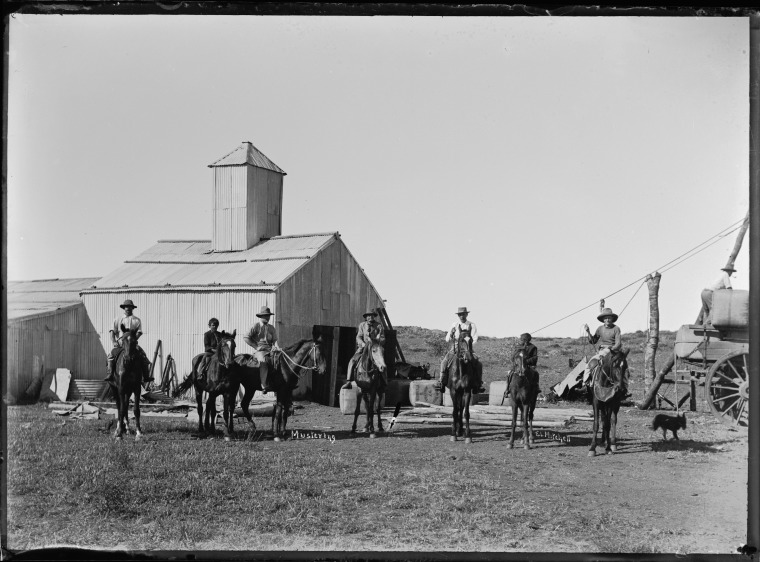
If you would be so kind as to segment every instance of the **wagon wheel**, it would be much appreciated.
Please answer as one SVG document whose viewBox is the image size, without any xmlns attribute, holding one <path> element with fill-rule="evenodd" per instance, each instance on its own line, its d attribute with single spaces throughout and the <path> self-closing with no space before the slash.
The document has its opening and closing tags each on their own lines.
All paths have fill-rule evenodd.
<svg viewBox="0 0 760 562">
<path fill-rule="evenodd" d="M 725 424 L 746 426 L 748 422 L 749 396 L 748 389 L 748 353 L 743 351 L 736 351 L 727 355 L 713 364 L 708 373 L 705 385 L 708 404 L 714 415 Z"/>
</svg>

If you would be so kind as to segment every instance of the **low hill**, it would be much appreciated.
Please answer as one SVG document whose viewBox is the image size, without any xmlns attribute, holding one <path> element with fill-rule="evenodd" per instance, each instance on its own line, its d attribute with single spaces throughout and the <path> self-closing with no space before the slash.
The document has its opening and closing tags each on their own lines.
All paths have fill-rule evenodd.
<svg viewBox="0 0 760 562">
<path fill-rule="evenodd" d="M 592 346 L 583 338 L 551 338 L 534 337 L 532 343 L 537 346 L 539 354 L 538 370 L 540 374 L 541 391 L 545 393 L 555 384 L 563 379 L 570 371 L 573 365 L 585 356 L 591 356 L 594 352 Z M 444 330 L 429 329 L 413 326 L 397 326 L 397 336 L 406 360 L 412 363 L 430 363 L 430 374 L 437 376 L 440 366 L 440 362 L 447 349 Z M 491 381 L 505 380 L 509 364 L 509 360 L 517 342 L 515 338 L 497 338 L 481 336 L 475 347 L 475 352 L 483 363 L 484 369 L 484 381 L 487 389 Z M 644 359 L 647 336 L 646 332 L 639 331 L 622 335 L 623 345 L 631 350 L 628 359 L 631 378 L 630 390 L 633 395 L 633 400 L 641 400 L 646 390 L 644 379 Z M 656 370 L 660 369 L 672 355 L 676 332 L 661 331 L 656 357 Z"/>
</svg>

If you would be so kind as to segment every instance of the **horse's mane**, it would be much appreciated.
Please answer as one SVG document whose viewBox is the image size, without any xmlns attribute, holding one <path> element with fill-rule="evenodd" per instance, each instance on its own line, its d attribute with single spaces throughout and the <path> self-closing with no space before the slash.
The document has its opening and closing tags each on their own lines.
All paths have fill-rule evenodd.
<svg viewBox="0 0 760 562">
<path fill-rule="evenodd" d="M 304 344 L 311 341 L 307 339 L 301 339 L 294 343 L 289 346 L 282 348 L 282 351 L 286 353 L 287 355 L 291 356 L 297 352 Z"/>
</svg>

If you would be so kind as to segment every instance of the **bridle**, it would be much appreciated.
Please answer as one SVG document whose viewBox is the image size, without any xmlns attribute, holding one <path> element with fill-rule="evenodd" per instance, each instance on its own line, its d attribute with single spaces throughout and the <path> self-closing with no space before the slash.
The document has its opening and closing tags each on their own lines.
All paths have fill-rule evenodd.
<svg viewBox="0 0 760 562">
<path fill-rule="evenodd" d="M 292 368 L 297 367 L 304 369 L 313 370 L 317 369 L 317 357 L 318 345 L 316 342 L 312 342 L 312 347 L 310 348 L 306 357 L 311 358 L 312 366 L 302 365 L 298 363 L 283 350 L 281 348 L 280 351 L 281 355 L 291 367 L 291 372 L 299 378 L 302 376 Z"/>
</svg>

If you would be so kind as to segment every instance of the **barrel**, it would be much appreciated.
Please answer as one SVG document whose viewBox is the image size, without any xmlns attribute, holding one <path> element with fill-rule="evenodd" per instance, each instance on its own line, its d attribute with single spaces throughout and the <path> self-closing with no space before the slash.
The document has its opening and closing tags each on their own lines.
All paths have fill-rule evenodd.
<svg viewBox="0 0 760 562">
<path fill-rule="evenodd" d="M 360 402 L 360 413 L 367 415 L 363 400 L 360 400 L 361 392 L 360 388 L 352 380 L 350 388 L 341 388 L 339 398 L 339 406 L 342 414 L 347 415 L 353 415 L 355 412 L 357 402 Z M 386 401 L 384 396 L 380 403 L 379 407 L 382 408 Z"/>
<path fill-rule="evenodd" d="M 711 313 L 711 323 L 713 327 L 721 329 L 740 328 L 748 329 L 749 321 L 749 291 L 745 290 L 717 290 L 713 292 L 713 297 Z"/>
<path fill-rule="evenodd" d="M 410 406 L 409 389 L 412 381 L 405 379 L 389 379 L 384 399 L 385 403 L 391 406 L 394 406 L 399 403 L 403 406 Z"/>
<path fill-rule="evenodd" d="M 432 380 L 413 380 L 409 387 L 409 400 L 411 405 L 414 406 L 419 402 L 423 402 L 435 405 L 442 405 L 442 395 L 440 390 L 437 386 L 439 382 Z"/>
<path fill-rule="evenodd" d="M 507 384 L 506 381 L 494 381 L 490 383 L 488 397 L 488 405 L 502 405 L 502 399 L 503 399 Z M 508 399 L 504 399 L 503 405 L 508 405 L 509 403 Z"/>
</svg>

